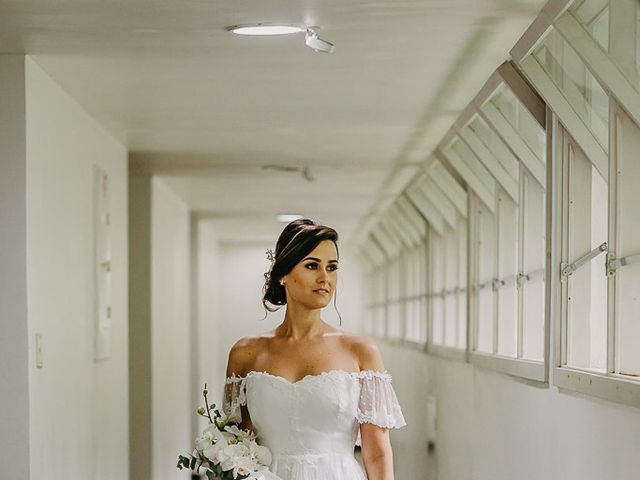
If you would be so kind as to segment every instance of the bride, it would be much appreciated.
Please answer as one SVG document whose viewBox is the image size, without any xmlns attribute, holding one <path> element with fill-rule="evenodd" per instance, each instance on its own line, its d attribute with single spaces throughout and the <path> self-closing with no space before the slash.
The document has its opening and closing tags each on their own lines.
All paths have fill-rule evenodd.
<svg viewBox="0 0 640 480">
<path fill-rule="evenodd" d="M 329 304 L 338 280 L 338 235 L 335 230 L 306 219 L 298 219 L 286 225 L 277 241 L 275 254 L 271 253 L 272 266 L 266 275 L 263 303 L 271 312 L 276 310 L 266 304 L 287 305 L 284 321 L 273 330 L 258 336 L 241 338 L 229 351 L 223 399 L 223 410 L 229 415 L 236 415 L 240 421 L 240 427 L 255 432 L 259 443 L 269 448 L 273 456 L 269 471 L 284 480 L 393 480 L 393 458 L 388 429 L 406 426 L 392 383 L 391 375 L 385 369 L 378 347 L 370 337 L 354 335 L 330 325 L 321 318 L 321 310 Z M 361 445 L 366 476 L 354 455 L 354 445 Z"/>
</svg>

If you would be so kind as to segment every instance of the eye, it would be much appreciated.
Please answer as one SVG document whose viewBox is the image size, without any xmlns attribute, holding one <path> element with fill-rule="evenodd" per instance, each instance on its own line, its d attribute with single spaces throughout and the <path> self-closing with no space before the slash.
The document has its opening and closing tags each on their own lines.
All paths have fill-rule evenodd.
<svg viewBox="0 0 640 480">
<path fill-rule="evenodd" d="M 317 265 L 317 263 L 313 262 L 315 263 L 309 263 L 304 266 L 306 267 L 316 267 Z"/>
<path fill-rule="evenodd" d="M 339 268 L 338 266 L 334 264 L 333 266 L 332 264 L 329 268 L 332 270 L 330 271 L 334 271 L 338 269 Z"/>
</svg>

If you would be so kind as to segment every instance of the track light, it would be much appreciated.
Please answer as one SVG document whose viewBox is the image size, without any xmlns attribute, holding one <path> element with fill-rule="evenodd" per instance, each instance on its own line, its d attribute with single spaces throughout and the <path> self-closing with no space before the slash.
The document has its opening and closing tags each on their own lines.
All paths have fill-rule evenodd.
<svg viewBox="0 0 640 480">
<path fill-rule="evenodd" d="M 316 52 L 323 53 L 333 53 L 334 49 L 335 48 L 333 44 L 318 37 L 316 32 L 314 28 L 309 27 L 306 31 L 305 40 L 305 44 L 311 48 Z"/>
</svg>

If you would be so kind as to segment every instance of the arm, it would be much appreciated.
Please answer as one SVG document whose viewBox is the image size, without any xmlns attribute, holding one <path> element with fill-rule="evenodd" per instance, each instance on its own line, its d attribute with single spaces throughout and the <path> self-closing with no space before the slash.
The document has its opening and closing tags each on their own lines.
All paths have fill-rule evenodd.
<svg viewBox="0 0 640 480">
<path fill-rule="evenodd" d="M 393 463 L 393 455 L 389 437 L 389 429 L 368 423 L 361 423 L 360 430 L 362 449 L 362 457 L 368 479 L 371 480 L 394 480 Z M 358 356 L 361 370 L 368 370 L 383 371 L 385 370 L 380 352 L 374 340 L 367 336 L 364 336 L 358 346 Z"/>
<path fill-rule="evenodd" d="M 226 376 L 229 377 L 233 374 L 240 376 L 244 376 L 252 357 L 251 345 L 249 339 L 242 338 L 233 345 L 229 352 L 226 372 Z M 253 431 L 253 425 L 246 405 L 242 405 L 240 408 L 242 417 L 242 422 L 239 424 L 239 428 Z"/>
</svg>

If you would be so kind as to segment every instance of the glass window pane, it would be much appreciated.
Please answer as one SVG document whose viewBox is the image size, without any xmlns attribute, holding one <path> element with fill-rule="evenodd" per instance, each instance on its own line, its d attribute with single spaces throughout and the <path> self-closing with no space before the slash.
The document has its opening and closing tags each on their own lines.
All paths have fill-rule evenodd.
<svg viewBox="0 0 640 480">
<path fill-rule="evenodd" d="M 486 187 L 493 190 L 494 182 L 493 178 L 487 169 L 482 164 L 464 142 L 458 139 L 450 146 L 463 160 L 467 165 L 476 175 Z"/>
<path fill-rule="evenodd" d="M 494 95 L 490 98 L 490 103 L 494 105 L 510 125 L 518 132 L 520 136 L 538 159 L 545 164 L 546 153 L 545 148 L 546 139 L 544 130 L 529 111 L 517 98 L 508 86 L 503 83 L 499 86 Z"/>
<path fill-rule="evenodd" d="M 440 345 L 444 344 L 444 300 L 442 294 L 444 287 L 444 255 L 443 242 L 440 235 L 430 230 L 431 257 L 432 275 L 431 279 L 432 285 L 431 297 L 432 313 L 432 340 L 434 344 Z"/>
<path fill-rule="evenodd" d="M 457 347 L 461 349 L 466 349 L 467 341 L 467 294 L 466 290 L 467 276 L 467 224 L 465 218 L 459 216 L 456 232 L 458 262 L 457 263 L 457 286 L 459 290 L 456 295 L 457 319 Z"/>
<path fill-rule="evenodd" d="M 640 254 L 640 215 L 637 210 L 640 203 L 640 162 L 637 155 L 640 150 L 640 129 L 624 113 L 619 112 L 617 157 L 618 165 L 617 187 L 618 191 L 618 245 L 615 253 L 618 259 Z M 618 336 L 617 346 L 619 362 L 618 373 L 636 376 L 640 375 L 640 303 L 640 262 L 629 264 L 618 269 L 616 275 L 616 320 Z"/>
<path fill-rule="evenodd" d="M 607 278 L 605 274 L 606 254 L 601 254 L 588 263 L 575 271 L 568 277 L 567 361 L 570 366 L 606 371 L 607 322 Z M 607 240 L 608 218 L 608 191 L 607 184 L 581 150 L 571 145 L 569 152 L 568 259 L 571 264 Z"/>
<path fill-rule="evenodd" d="M 529 277 L 523 284 L 522 292 L 523 296 L 523 358 L 534 360 L 543 360 L 544 352 L 544 324 L 545 302 L 545 246 L 546 242 L 545 227 L 545 191 L 535 180 L 528 175 L 524 175 L 524 204 L 523 273 Z"/>
<path fill-rule="evenodd" d="M 575 3 L 570 9 L 571 12 L 605 51 L 609 51 L 609 0 L 584 0 Z"/>
<path fill-rule="evenodd" d="M 498 189 L 497 199 L 498 203 L 498 278 L 505 283 L 498 288 L 498 354 L 516 357 L 517 351 L 518 297 L 516 283 L 516 279 L 518 271 L 518 244 L 519 218 L 518 205 L 502 189 Z"/>
<path fill-rule="evenodd" d="M 445 267 L 445 283 L 444 287 L 446 292 L 444 300 L 445 302 L 445 345 L 451 347 L 455 347 L 457 343 L 457 307 L 455 294 L 453 292 L 457 285 L 457 273 L 458 251 L 455 239 L 456 235 L 455 229 L 447 227 L 443 237 L 446 260 Z"/>
<path fill-rule="evenodd" d="M 475 198 L 475 208 L 477 236 L 477 281 L 478 287 L 476 291 L 477 306 L 476 311 L 477 321 L 477 350 L 486 353 L 494 353 L 494 332 L 495 298 L 492 282 L 496 275 L 496 254 L 497 246 L 495 217 L 482 202 Z"/>
<path fill-rule="evenodd" d="M 576 53 L 555 30 L 551 29 L 541 45 L 534 51 L 534 56 L 563 94 L 566 99 L 605 151 L 608 151 L 608 97 L 598 82 L 591 74 Z"/>
<path fill-rule="evenodd" d="M 473 131 L 480 139 L 485 146 L 493 155 L 512 178 L 518 179 L 518 160 L 511 152 L 496 133 L 488 126 L 484 120 L 477 116 L 469 123 L 468 128 Z"/>
<path fill-rule="evenodd" d="M 401 334 L 400 321 L 401 323 L 401 302 L 400 302 L 402 287 L 401 267 L 400 256 L 398 256 L 390 262 L 389 278 L 388 280 L 389 300 L 388 315 L 389 313 L 388 336 L 391 338 L 399 338 Z"/>
</svg>

